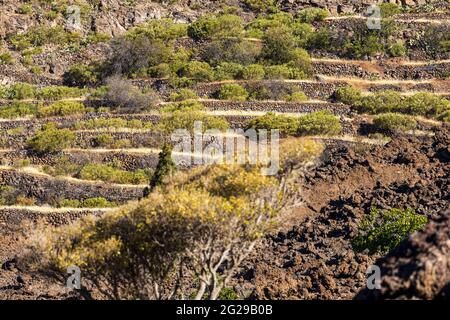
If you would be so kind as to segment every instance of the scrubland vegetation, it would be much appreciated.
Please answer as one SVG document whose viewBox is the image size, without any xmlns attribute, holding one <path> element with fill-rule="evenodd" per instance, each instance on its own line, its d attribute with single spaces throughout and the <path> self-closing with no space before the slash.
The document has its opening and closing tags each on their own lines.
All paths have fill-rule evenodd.
<svg viewBox="0 0 450 320">
<path fill-rule="evenodd" d="M 52 282 L 64 283 L 69 265 L 82 269 L 83 288 L 77 292 L 85 298 L 146 299 L 331 298 L 351 298 L 355 290 L 341 290 L 343 279 L 362 282 L 365 266 L 398 247 L 409 235 L 422 230 L 445 199 L 444 167 L 448 161 L 446 134 L 450 117 L 445 59 L 450 43 L 448 23 L 424 23 L 423 29 L 409 37 L 411 22 L 399 24 L 398 15 L 416 11 L 390 3 L 381 3 L 382 29 L 369 29 L 362 17 L 333 15 L 327 9 L 307 8 L 288 10 L 276 0 L 242 0 L 239 7 L 226 7 L 200 15 L 193 2 L 189 4 L 195 17 L 150 19 L 133 26 L 113 37 L 94 31 L 103 27 L 96 24 L 83 32 L 60 26 L 59 22 L 66 12 L 68 2 L 42 4 L 48 11 L 35 13 L 36 1 L 23 2 L 14 13 L 22 17 L 35 14 L 56 23 L 32 25 L 22 32 L 6 34 L 0 41 L 0 67 L 11 73 L 13 80 L 5 78 L 0 87 L 0 219 L 3 210 L 41 206 L 47 210 L 88 211 L 100 214 L 57 219 L 45 222 L 33 217 L 31 227 L 24 224 L 17 258 L 23 271 Z M 262 174 L 263 163 L 238 165 L 194 163 L 177 166 L 173 160 L 174 132 L 193 134 L 200 122 L 203 133 L 212 128 L 224 134 L 229 129 L 242 129 L 257 132 L 280 130 L 279 168 L 272 177 Z M 82 22 L 88 24 L 94 5 L 80 0 Z M 49 68 L 47 59 L 60 55 L 69 63 Z M 251 286 L 253 296 L 236 287 L 237 280 Z M 103 4 L 96 4 L 96 10 L 110 10 Z M 271 276 L 281 284 L 264 283 Z M 416 56 L 430 60 L 416 63 Z M 62 192 L 65 185 L 74 192 Z M 255 142 L 246 137 L 246 145 Z M 425 7 L 415 13 L 424 14 Z M 174 2 L 162 4 L 169 8 Z"/>
</svg>

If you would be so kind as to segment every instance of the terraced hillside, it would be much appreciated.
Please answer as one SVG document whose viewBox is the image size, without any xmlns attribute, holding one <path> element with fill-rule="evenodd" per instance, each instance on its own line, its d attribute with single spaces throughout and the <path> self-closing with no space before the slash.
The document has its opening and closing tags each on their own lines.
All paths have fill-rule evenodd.
<svg viewBox="0 0 450 320">
<path fill-rule="evenodd" d="M 167 294 L 124 288 L 108 291 L 110 278 L 94 286 L 92 293 L 69 291 L 48 273 L 66 265 L 38 246 L 47 263 L 30 269 L 24 254 L 30 246 L 30 230 L 37 230 L 54 242 L 61 259 L 87 254 L 82 264 L 110 275 L 110 270 L 89 255 L 88 249 L 101 256 L 108 243 L 75 241 L 70 250 L 39 228 L 65 226 L 77 220 L 81 231 L 94 232 L 85 216 L 97 216 L 107 228 L 118 212 L 139 213 L 140 204 L 149 212 L 167 212 L 151 203 L 179 203 L 190 189 L 194 197 L 172 210 L 191 209 L 196 214 L 204 209 L 192 205 L 206 195 L 198 190 L 212 188 L 215 171 L 201 171 L 209 154 L 167 149 L 177 128 L 192 133 L 198 120 L 205 129 L 220 129 L 219 137 L 205 138 L 201 144 L 203 151 L 229 139 L 244 139 L 243 130 L 280 130 L 282 146 L 301 146 L 304 153 L 315 152 L 312 158 L 281 151 L 281 158 L 290 165 L 276 174 L 287 196 L 275 228 L 257 229 L 260 219 L 256 219 L 254 233 L 246 238 L 245 256 L 223 258 L 217 266 L 226 281 L 219 290 L 199 289 L 210 298 L 225 298 L 225 292 L 239 298 L 274 299 L 351 299 L 365 287 L 367 268 L 419 227 L 410 229 L 387 247 L 358 250 L 354 240 L 364 236 L 362 224 L 374 210 L 405 215 L 404 219 L 435 220 L 449 210 L 450 116 L 450 3 L 446 1 L 402 1 L 380 4 L 380 28 L 369 29 L 365 1 L 238 1 L 175 1 L 170 4 L 148 1 L 12 1 L 1 1 L 0 36 L 0 259 L 0 299 L 131 298 L 163 298 Z M 241 209 L 229 197 L 256 203 L 270 197 L 258 189 L 241 191 L 223 197 L 236 212 Z M 179 164 L 177 175 L 163 171 L 168 150 L 174 155 L 201 160 Z M 246 176 L 249 185 L 271 185 L 268 181 Z M 168 297 L 195 297 L 191 287 L 181 281 L 188 291 Z M 70 4 L 80 9 L 80 21 L 69 23 L 74 16 Z M 85 251 L 64 255 L 82 242 Z M 450 285 L 450 279 L 440 277 L 438 286 Z M 194 190 L 179 186 L 182 180 L 194 185 Z M 81 235 L 67 231 L 67 242 Z M 220 175 L 226 191 L 227 173 Z M 230 242 L 227 254 L 237 245 L 223 235 Z M 396 264 L 381 260 L 387 269 Z M 384 288 L 377 297 L 389 297 Z M 196 268 L 187 266 L 189 277 Z M 160 180 L 161 171 L 170 182 Z M 161 287 L 172 285 L 168 279 Z M 279 208 L 271 201 L 268 207 Z"/>
</svg>

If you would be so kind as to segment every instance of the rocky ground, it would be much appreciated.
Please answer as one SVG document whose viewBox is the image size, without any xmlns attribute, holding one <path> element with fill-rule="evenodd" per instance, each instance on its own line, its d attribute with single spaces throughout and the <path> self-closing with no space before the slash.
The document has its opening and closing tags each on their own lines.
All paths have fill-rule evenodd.
<svg viewBox="0 0 450 320">
<path fill-rule="evenodd" d="M 351 299 L 366 283 L 366 271 L 375 261 L 377 257 L 353 251 L 350 240 L 356 235 L 358 221 L 372 206 L 383 209 L 400 208 L 417 208 L 417 212 L 437 219 L 425 232 L 429 237 L 438 222 L 443 233 L 438 233 L 430 245 L 441 251 L 436 257 L 424 247 L 420 247 L 421 256 L 416 257 L 417 252 L 403 247 L 382 260 L 386 269 L 390 268 L 391 277 L 395 277 L 395 267 L 409 262 L 395 259 L 405 256 L 422 261 L 428 259 L 442 259 L 441 276 L 427 280 L 429 286 L 443 287 L 442 278 L 448 282 L 448 259 L 444 258 L 448 248 L 449 234 L 444 225 L 448 218 L 437 218 L 449 210 L 450 198 L 450 136 L 448 128 L 444 128 L 433 137 L 421 138 L 400 137 L 385 146 L 358 154 L 354 150 L 344 147 L 331 151 L 323 164 L 308 174 L 303 190 L 305 197 L 305 207 L 296 214 L 296 218 L 275 235 L 269 237 L 248 263 L 240 278 L 238 287 L 245 292 L 252 292 L 251 297 L 258 299 Z M 391 283 L 399 280 L 386 277 L 387 286 L 378 297 L 401 297 L 401 290 L 390 296 Z M 427 235 L 418 235 L 413 245 L 417 245 Z M 406 274 L 397 277 L 405 278 Z"/>
</svg>

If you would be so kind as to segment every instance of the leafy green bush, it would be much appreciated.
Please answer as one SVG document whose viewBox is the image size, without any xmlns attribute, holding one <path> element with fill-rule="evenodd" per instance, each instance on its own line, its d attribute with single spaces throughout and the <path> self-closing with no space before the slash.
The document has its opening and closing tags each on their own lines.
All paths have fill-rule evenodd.
<svg viewBox="0 0 450 320">
<path fill-rule="evenodd" d="M 32 138 L 27 141 L 27 147 L 39 153 L 50 153 L 62 151 L 64 149 L 70 147 L 75 140 L 75 134 L 71 131 L 67 129 L 57 129 L 53 123 L 48 123 L 41 128 Z"/>
<path fill-rule="evenodd" d="M 334 92 L 333 97 L 336 101 L 343 103 L 347 105 L 355 105 L 361 100 L 362 96 L 362 94 L 360 90 L 350 86 L 345 86 L 347 87 L 343 87 L 339 88 Z"/>
<path fill-rule="evenodd" d="M 43 26 L 38 26 L 29 28 L 25 33 L 16 34 L 10 37 L 11 42 L 17 50 L 21 50 L 26 49 L 31 47 L 35 47 L 42 46 L 47 44 L 64 45 L 76 43 L 79 43 L 81 37 L 79 33 L 75 32 L 71 32 L 65 31 L 63 27 L 58 25 L 53 27 Z"/>
<path fill-rule="evenodd" d="M 160 121 L 157 127 L 165 133 L 168 134 L 174 133 L 173 132 L 178 129 L 185 129 L 190 132 L 194 132 L 194 122 L 202 122 L 202 130 L 213 129 L 223 131 L 229 128 L 229 123 L 225 119 L 215 116 L 209 115 L 202 111 L 190 111 L 178 110 L 171 113 L 163 113 Z"/>
<path fill-rule="evenodd" d="M 255 63 L 261 52 L 261 43 L 240 37 L 233 36 L 233 37 L 214 39 L 205 43 L 202 43 L 199 50 L 200 52 L 200 57 L 203 61 L 207 62 L 213 66 L 216 66 L 224 62 L 235 63 L 245 65 Z"/>
<path fill-rule="evenodd" d="M 402 106 L 402 97 L 398 92 L 390 90 L 380 91 L 372 95 L 363 97 L 360 100 L 355 106 L 357 111 L 361 113 L 376 114 L 390 112 L 395 112 L 401 110 Z"/>
<path fill-rule="evenodd" d="M 260 80 L 264 79 L 265 75 L 265 71 L 263 66 L 261 65 L 256 64 L 252 64 L 250 65 L 245 67 L 242 72 L 242 78 L 246 80 Z"/>
<path fill-rule="evenodd" d="M 291 59 L 288 64 L 288 66 L 289 66 L 295 70 L 296 70 L 297 75 L 294 77 L 297 79 L 302 78 L 306 78 L 312 71 L 312 64 L 311 59 L 307 51 L 303 49 L 297 48 L 292 51 Z M 300 76 L 297 74 L 302 73 L 305 75 Z"/>
<path fill-rule="evenodd" d="M 277 5 L 277 1 L 273 0 L 243 0 L 242 2 L 248 6 L 252 11 L 257 11 L 255 12 L 263 13 L 268 11 L 272 11 L 272 12 L 276 11 Z"/>
<path fill-rule="evenodd" d="M 274 113 L 269 112 L 263 116 L 257 117 L 249 121 L 246 127 L 246 131 L 248 129 L 262 130 L 260 129 L 270 130 L 274 130 L 276 129 L 285 134 L 292 135 L 296 134 L 298 127 L 298 119 L 291 117 L 282 115 L 278 115 Z"/>
<path fill-rule="evenodd" d="M 164 180 L 169 178 L 175 173 L 177 169 L 176 165 L 173 160 L 172 157 L 173 146 L 168 144 L 164 144 L 160 153 L 159 154 L 158 164 L 157 165 L 150 181 L 149 187 L 148 191 L 153 191 L 156 187 L 164 185 Z"/>
<path fill-rule="evenodd" d="M 138 119 L 128 120 L 121 118 L 95 118 L 90 120 L 80 121 L 75 123 L 75 130 L 82 130 L 86 129 L 88 130 L 104 128 L 112 129 L 113 128 L 127 128 L 136 129 L 151 128 L 153 123 L 147 123 L 142 121 Z"/>
<path fill-rule="evenodd" d="M 284 64 L 289 62 L 292 60 L 295 47 L 295 39 L 291 29 L 289 27 L 281 25 L 281 26 L 272 27 L 267 30 L 264 35 L 263 40 L 264 44 L 262 54 L 264 58 L 268 60 L 273 64 Z"/>
<path fill-rule="evenodd" d="M 228 165 L 204 167 L 174 176 L 164 188 L 158 188 L 145 199 L 98 217 L 86 217 L 61 227 L 39 225 L 32 230 L 19 258 L 23 265 L 34 270 L 47 270 L 56 277 L 65 274 L 69 266 L 76 265 L 82 268 L 85 290 L 95 290 L 92 295 L 112 299 L 179 299 L 188 297 L 215 300 L 234 275 L 239 264 L 228 264 L 223 261 L 244 261 L 258 240 L 273 229 L 274 219 L 282 207 L 282 189 L 275 178 L 261 175 L 260 168 Z M 179 270 L 193 271 L 181 275 Z M 257 199 L 265 199 L 264 206 Z M 198 260 L 199 255 L 206 258 Z"/>
<path fill-rule="evenodd" d="M 243 22 L 242 18 L 236 15 L 230 14 L 225 14 L 217 16 L 211 15 L 206 15 L 201 17 L 189 25 L 187 31 L 188 35 L 192 38 L 196 40 L 205 40 L 214 38 L 233 37 L 238 36 L 243 33 Z"/>
<path fill-rule="evenodd" d="M 285 64 L 281 65 L 266 66 L 265 70 L 265 77 L 266 79 L 275 80 L 292 79 L 294 77 L 293 72 L 293 71 L 290 67 Z"/>
<path fill-rule="evenodd" d="M 356 251 L 361 251 L 368 250 L 370 254 L 380 253 L 384 254 L 390 251 L 399 245 L 401 241 L 408 237 L 412 233 L 424 228 L 428 220 L 426 216 L 415 213 L 415 210 L 411 209 L 402 210 L 398 209 L 392 209 L 388 211 L 382 212 L 376 208 L 372 208 L 369 214 L 365 216 L 358 226 L 359 232 L 358 236 L 354 238 L 352 245 Z"/>
<path fill-rule="evenodd" d="M 87 164 L 81 169 L 77 175 L 78 178 L 85 180 L 98 180 L 106 182 L 122 184 L 144 184 L 149 182 L 149 177 L 148 173 L 144 170 L 140 169 L 133 172 L 123 170 L 115 168 L 109 165 L 99 164 Z"/>
<path fill-rule="evenodd" d="M 388 113 L 384 114 L 381 114 L 375 117 L 373 123 L 374 126 L 377 130 L 385 132 L 402 132 L 411 130 L 416 129 L 417 123 L 414 119 L 408 116 L 396 113 Z"/>
<path fill-rule="evenodd" d="M 84 114 L 91 110 L 90 108 L 86 108 L 82 103 L 74 101 L 59 101 L 47 106 L 38 108 L 38 116 L 41 117 L 64 116 L 79 114 Z"/>
<path fill-rule="evenodd" d="M 335 116 L 328 110 L 324 110 L 301 116 L 298 120 L 298 125 L 297 134 L 302 136 L 307 135 L 336 135 L 341 133 L 342 129 L 339 118 Z"/>
<path fill-rule="evenodd" d="M 400 13 L 402 12 L 401 7 L 394 3 L 382 3 L 378 4 L 379 7 L 381 12 L 382 18 L 387 18 Z"/>
<path fill-rule="evenodd" d="M 297 14 L 297 17 L 301 22 L 306 23 L 310 23 L 323 20 L 327 17 L 329 16 L 329 12 L 327 10 L 319 8 L 308 8 L 300 10 Z"/>
<path fill-rule="evenodd" d="M 224 62 L 220 64 L 215 68 L 215 79 L 218 80 L 229 80 L 238 79 L 242 77 L 242 73 L 244 68 L 242 65 L 235 63 Z"/>
<path fill-rule="evenodd" d="M 238 84 L 226 84 L 221 87 L 221 88 L 218 95 L 219 99 L 224 100 L 245 101 L 248 97 L 248 93 L 243 87 Z"/>
<path fill-rule="evenodd" d="M 434 117 L 450 109 L 450 101 L 449 101 L 431 93 L 427 93 L 419 93 L 409 96 L 405 98 L 402 104 L 401 110 L 406 113 L 414 115 L 418 115 L 430 117 Z"/>
<path fill-rule="evenodd" d="M 77 63 L 73 65 L 64 73 L 63 78 L 64 84 L 71 86 L 83 87 L 92 85 L 96 84 L 99 80 L 100 76 L 100 72 L 97 66 L 93 65 L 89 65 Z"/>
<path fill-rule="evenodd" d="M 219 295 L 218 300 L 230 301 L 231 300 L 238 300 L 239 298 L 238 294 L 231 288 L 226 287 L 221 290 Z"/>
<path fill-rule="evenodd" d="M 15 61 L 11 54 L 8 52 L 1 53 L 0 51 L 0 65 L 10 65 L 14 63 Z"/>
<path fill-rule="evenodd" d="M 37 112 L 37 107 L 35 104 L 20 102 L 14 102 L 12 103 L 0 108 L 0 118 L 4 118 L 9 119 L 18 118 L 26 116 L 35 115 Z"/>
<path fill-rule="evenodd" d="M 388 52 L 391 57 L 401 57 L 406 55 L 407 51 L 407 50 L 403 42 L 398 42 L 393 44 L 388 48 Z"/>
<path fill-rule="evenodd" d="M 118 205 L 114 202 L 108 201 L 108 200 L 102 197 L 99 197 L 95 198 L 89 198 L 82 201 L 74 199 L 65 199 L 61 200 L 58 204 L 58 207 L 75 208 L 108 208 L 115 207 Z"/>
<path fill-rule="evenodd" d="M 210 65 L 209 64 L 205 62 L 195 61 L 190 61 L 181 69 L 179 75 L 181 76 L 190 78 L 197 81 L 212 81 L 214 77 L 214 72 Z"/>
<path fill-rule="evenodd" d="M 169 113 L 179 111 L 183 111 L 187 112 L 194 111 L 206 111 L 206 109 L 204 105 L 197 101 L 193 100 L 186 100 L 180 102 L 169 104 L 161 108 L 160 111 L 164 113 Z"/>
<path fill-rule="evenodd" d="M 170 101 L 179 102 L 187 100 L 195 100 L 199 98 L 197 94 L 197 93 L 190 89 L 183 88 L 184 89 L 180 89 L 178 92 L 174 92 L 169 96 Z"/>
<path fill-rule="evenodd" d="M 24 83 L 16 83 L 16 84 L 9 86 L 1 87 L 0 89 L 1 97 L 4 99 L 22 100 L 25 99 L 32 99 L 35 97 L 36 89 L 31 85 Z"/>
<path fill-rule="evenodd" d="M 450 110 L 448 110 L 444 112 L 437 117 L 438 120 L 445 122 L 450 123 Z"/>
<path fill-rule="evenodd" d="M 286 101 L 291 102 L 304 102 L 309 100 L 308 96 L 303 92 L 293 92 L 293 93 L 285 97 Z"/>
<path fill-rule="evenodd" d="M 74 88 L 65 86 L 47 86 L 35 90 L 35 98 L 43 100 L 58 100 L 66 98 L 79 98 L 86 94 L 87 90 L 82 89 L 78 88 Z"/>
</svg>

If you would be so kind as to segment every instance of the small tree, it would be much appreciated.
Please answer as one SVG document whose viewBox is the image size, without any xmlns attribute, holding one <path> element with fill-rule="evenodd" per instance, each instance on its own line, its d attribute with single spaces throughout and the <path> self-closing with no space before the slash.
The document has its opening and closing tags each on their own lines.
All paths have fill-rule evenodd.
<svg viewBox="0 0 450 320">
<path fill-rule="evenodd" d="M 150 185 L 148 190 L 149 192 L 153 191 L 155 187 L 162 185 L 164 180 L 172 176 L 176 172 L 177 168 L 172 158 L 172 154 L 173 146 L 169 144 L 164 144 L 162 150 L 159 154 L 159 158 L 158 163 L 155 170 L 150 182 Z M 148 192 L 145 193 L 148 195 Z"/>
<path fill-rule="evenodd" d="M 114 299 L 217 299 L 261 237 L 274 228 L 278 216 L 286 203 L 284 198 L 286 179 L 292 176 L 293 162 L 283 157 L 282 164 L 289 166 L 288 170 L 281 169 L 278 177 L 262 176 L 259 166 L 218 165 L 195 168 L 188 172 L 179 172 L 160 187 L 156 187 L 149 197 L 137 203 L 132 203 L 118 210 L 99 217 L 85 217 L 70 225 L 59 227 L 35 227 L 27 238 L 24 251 L 20 259 L 24 266 L 43 272 L 60 280 L 65 279 L 67 267 L 75 265 L 82 270 L 84 283 L 96 296 Z M 288 156 L 293 157 L 298 168 L 315 158 L 324 149 L 315 147 L 316 142 L 293 143 L 294 148 L 289 148 Z"/>
</svg>

